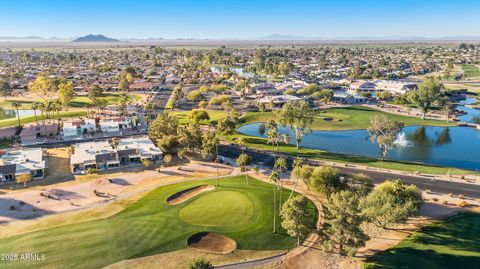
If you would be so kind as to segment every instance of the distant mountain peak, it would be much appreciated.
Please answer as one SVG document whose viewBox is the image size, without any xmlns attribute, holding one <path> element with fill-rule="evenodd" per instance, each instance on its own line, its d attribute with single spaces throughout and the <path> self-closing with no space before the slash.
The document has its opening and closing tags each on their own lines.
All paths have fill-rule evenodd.
<svg viewBox="0 0 480 269">
<path fill-rule="evenodd" d="M 89 34 L 91 35 L 88 35 L 74 39 L 72 42 L 119 42 L 119 40 L 107 37 L 103 35 L 95 35 Z"/>
</svg>

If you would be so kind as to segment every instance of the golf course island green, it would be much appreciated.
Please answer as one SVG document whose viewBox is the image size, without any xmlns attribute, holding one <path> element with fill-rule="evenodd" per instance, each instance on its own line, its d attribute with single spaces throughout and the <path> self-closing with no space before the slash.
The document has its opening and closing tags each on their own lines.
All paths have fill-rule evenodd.
<svg viewBox="0 0 480 269">
<path fill-rule="evenodd" d="M 122 211 L 110 217 L 89 221 L 49 228 L 0 239 L 0 253 L 33 253 L 44 254 L 46 258 L 42 261 L 29 261 L 25 260 L 2 263 L 2 268 L 100 268 L 126 259 L 130 259 L 188 248 L 188 241 L 192 236 L 204 232 L 212 234 L 206 238 L 215 241 L 222 236 L 234 241 L 236 249 L 253 250 L 284 250 L 296 246 L 296 239 L 288 236 L 280 224 L 279 213 L 276 209 L 276 225 L 277 233 L 272 233 L 273 225 L 273 192 L 272 185 L 252 178 L 248 179 L 250 185 L 246 185 L 244 175 L 220 179 L 220 185 L 211 190 L 199 193 L 185 201 L 175 205 L 168 203 L 168 198 L 177 193 L 200 186 L 215 185 L 216 179 L 194 181 L 163 186 L 151 191 L 139 200 Z M 313 203 L 309 201 L 308 210 L 313 223 L 319 214 Z M 284 202 L 291 191 L 284 189 Z M 219 246 L 222 251 L 224 246 Z"/>
</svg>

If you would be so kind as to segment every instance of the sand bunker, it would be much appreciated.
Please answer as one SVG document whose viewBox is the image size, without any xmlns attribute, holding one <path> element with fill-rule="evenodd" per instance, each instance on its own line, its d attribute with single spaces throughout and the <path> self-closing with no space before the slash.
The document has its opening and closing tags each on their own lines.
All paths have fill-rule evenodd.
<svg viewBox="0 0 480 269">
<path fill-rule="evenodd" d="M 232 239 L 228 237 L 213 233 L 209 232 L 200 232 L 189 237 L 187 241 L 189 246 L 198 250 L 207 252 L 211 253 L 222 254 L 227 254 L 233 252 L 236 248 L 236 242 Z"/>
<path fill-rule="evenodd" d="M 182 203 L 195 196 L 201 193 L 215 189 L 215 186 L 211 185 L 202 185 L 184 190 L 176 193 L 172 195 L 167 198 L 167 202 L 170 204 L 175 205 Z"/>
</svg>

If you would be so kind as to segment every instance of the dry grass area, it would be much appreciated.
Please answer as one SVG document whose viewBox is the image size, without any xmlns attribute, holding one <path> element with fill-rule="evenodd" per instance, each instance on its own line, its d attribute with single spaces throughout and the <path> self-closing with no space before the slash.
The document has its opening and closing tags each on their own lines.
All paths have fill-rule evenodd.
<svg viewBox="0 0 480 269">
<path fill-rule="evenodd" d="M 52 179 L 66 180 L 70 180 L 75 178 L 71 172 L 70 165 L 70 155 L 69 148 L 65 147 L 63 148 L 54 148 L 48 149 L 48 161 L 47 176 Z"/>
<path fill-rule="evenodd" d="M 181 250 L 129 260 L 124 260 L 106 267 L 106 269 L 121 269 L 125 268 L 134 269 L 146 269 L 155 268 L 170 269 L 187 268 L 187 264 L 195 258 L 203 257 L 212 262 L 214 266 L 216 266 L 253 260 L 265 258 L 281 254 L 285 252 L 280 250 L 274 251 L 237 250 L 227 255 L 206 253 L 199 252 L 198 250 L 192 249 L 185 249 Z M 277 267 L 267 267 L 270 268 L 279 268 Z"/>
<path fill-rule="evenodd" d="M 107 204 L 92 208 L 52 215 L 48 215 L 38 219 L 15 221 L 0 225 L 0 238 L 4 238 L 21 234 L 49 228 L 72 224 L 107 218 L 114 215 L 133 204 L 146 194 L 149 191 L 144 191 L 131 196 L 130 197 Z"/>
</svg>

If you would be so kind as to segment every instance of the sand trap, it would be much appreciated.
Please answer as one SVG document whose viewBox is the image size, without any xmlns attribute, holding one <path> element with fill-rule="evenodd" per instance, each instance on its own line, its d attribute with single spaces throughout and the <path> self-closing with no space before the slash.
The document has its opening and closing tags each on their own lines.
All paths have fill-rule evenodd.
<svg viewBox="0 0 480 269">
<path fill-rule="evenodd" d="M 182 203 L 195 196 L 201 193 L 215 189 L 215 186 L 211 185 L 202 185 L 184 190 L 176 193 L 172 195 L 167 198 L 167 202 L 170 204 L 175 205 Z"/>
<path fill-rule="evenodd" d="M 209 232 L 201 232 L 188 237 L 187 243 L 189 246 L 198 250 L 207 252 L 211 253 L 222 254 L 227 254 L 233 252 L 236 248 L 236 243 L 233 239 L 217 234 Z"/>
</svg>

